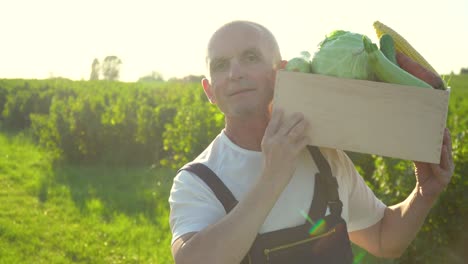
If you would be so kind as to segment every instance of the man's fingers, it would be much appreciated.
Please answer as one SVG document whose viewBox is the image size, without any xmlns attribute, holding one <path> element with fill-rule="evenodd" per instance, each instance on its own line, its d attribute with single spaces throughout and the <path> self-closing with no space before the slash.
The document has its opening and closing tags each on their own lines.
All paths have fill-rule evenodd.
<svg viewBox="0 0 468 264">
<path fill-rule="evenodd" d="M 447 146 L 448 154 L 450 161 L 453 162 L 452 143 L 449 129 L 447 128 L 445 128 L 443 141 L 443 145 L 445 145 Z"/>
<path fill-rule="evenodd" d="M 296 150 L 295 148 L 296 153 L 297 153 L 306 147 L 306 146 L 311 144 L 310 142 L 310 138 L 308 136 L 304 136 L 303 138 L 302 136 L 296 144 Z"/>
<path fill-rule="evenodd" d="M 448 128 L 445 128 L 443 141 L 441 162 L 443 166 L 443 168 L 447 170 L 451 173 L 453 173 L 454 169 L 454 165 L 452 147 L 450 132 Z"/>
<path fill-rule="evenodd" d="M 272 113 L 272 115 L 268 125 L 266 129 L 265 134 L 270 136 L 275 134 L 278 130 L 282 122 L 282 117 L 283 119 L 284 112 L 282 109 L 276 108 L 275 108 Z"/>
<path fill-rule="evenodd" d="M 302 113 L 294 113 L 282 124 L 278 131 L 278 134 L 286 136 L 292 131 L 294 127 L 298 125 L 304 118 Z"/>
<path fill-rule="evenodd" d="M 432 170 L 434 175 L 443 183 L 447 185 L 450 180 L 451 176 L 453 173 L 453 165 L 449 158 L 448 148 L 445 144 L 442 148 L 441 159 L 440 164 L 430 164 Z"/>
<path fill-rule="evenodd" d="M 441 153 L 440 167 L 444 170 L 448 170 L 450 169 L 450 165 L 449 156 L 447 148 L 449 148 L 445 145 L 443 145 Z"/>
<path fill-rule="evenodd" d="M 295 126 L 291 128 L 288 134 L 288 137 L 294 141 L 298 141 L 297 140 L 302 138 L 303 137 L 308 126 L 308 122 L 304 119 L 300 121 L 295 125 Z"/>
</svg>

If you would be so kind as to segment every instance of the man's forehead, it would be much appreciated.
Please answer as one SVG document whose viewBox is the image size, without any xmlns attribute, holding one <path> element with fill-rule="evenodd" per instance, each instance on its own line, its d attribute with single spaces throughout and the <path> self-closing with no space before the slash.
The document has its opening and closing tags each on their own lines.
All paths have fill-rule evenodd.
<svg viewBox="0 0 468 264">
<path fill-rule="evenodd" d="M 259 29 L 253 25 L 239 23 L 239 24 L 230 25 L 220 29 L 214 34 L 209 43 L 208 48 L 208 57 L 210 58 L 230 56 L 233 56 L 246 50 L 261 49 L 265 46 L 265 40 L 263 37 L 263 32 Z"/>
<path fill-rule="evenodd" d="M 236 22 L 238 23 L 234 23 L 228 24 L 222 27 L 215 32 L 211 40 L 215 40 L 220 38 L 228 37 L 232 37 L 247 36 L 251 37 L 256 36 L 260 36 L 262 32 L 261 28 L 253 24 L 246 22 Z"/>
</svg>

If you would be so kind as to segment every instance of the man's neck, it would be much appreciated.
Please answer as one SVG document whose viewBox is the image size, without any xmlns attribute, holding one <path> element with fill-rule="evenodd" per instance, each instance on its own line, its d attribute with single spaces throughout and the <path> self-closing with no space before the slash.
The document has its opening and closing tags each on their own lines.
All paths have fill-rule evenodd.
<svg viewBox="0 0 468 264">
<path fill-rule="evenodd" d="M 261 151 L 261 144 L 264 134 L 266 128 L 268 124 L 270 117 L 266 115 L 262 116 L 253 116 L 249 118 L 245 118 L 241 119 L 233 117 L 226 117 L 226 123 L 225 132 L 229 139 L 237 145 L 242 148 L 255 151 Z"/>
</svg>

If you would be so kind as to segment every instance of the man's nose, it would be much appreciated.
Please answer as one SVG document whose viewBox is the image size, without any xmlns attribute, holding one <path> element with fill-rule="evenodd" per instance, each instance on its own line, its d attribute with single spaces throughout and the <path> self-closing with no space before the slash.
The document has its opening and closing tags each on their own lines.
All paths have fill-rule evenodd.
<svg viewBox="0 0 468 264">
<path fill-rule="evenodd" d="M 242 66 L 239 62 L 238 60 L 234 59 L 231 62 L 229 75 L 230 79 L 234 80 L 241 79 L 243 76 L 243 71 Z"/>
</svg>

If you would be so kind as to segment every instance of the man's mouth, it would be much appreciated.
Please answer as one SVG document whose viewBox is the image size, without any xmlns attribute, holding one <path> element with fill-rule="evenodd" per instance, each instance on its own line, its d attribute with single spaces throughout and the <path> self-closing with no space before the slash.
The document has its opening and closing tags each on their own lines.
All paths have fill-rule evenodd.
<svg viewBox="0 0 468 264">
<path fill-rule="evenodd" d="M 246 93 L 253 91 L 253 89 L 242 89 L 244 90 L 240 90 L 230 93 L 229 96 L 233 96 L 241 94 Z"/>
</svg>

